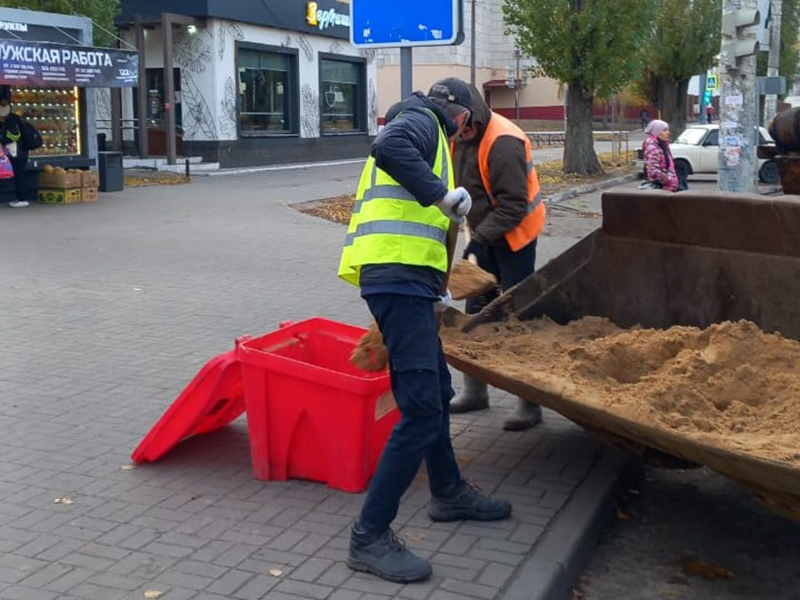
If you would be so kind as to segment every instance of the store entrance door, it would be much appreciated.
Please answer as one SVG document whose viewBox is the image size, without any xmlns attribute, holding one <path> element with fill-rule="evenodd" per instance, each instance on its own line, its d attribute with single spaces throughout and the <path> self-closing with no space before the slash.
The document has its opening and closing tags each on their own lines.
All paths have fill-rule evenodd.
<svg viewBox="0 0 800 600">
<path fill-rule="evenodd" d="M 146 69 L 147 93 L 148 148 L 151 155 L 156 156 L 167 156 L 167 117 L 164 106 L 167 101 L 165 94 L 164 68 Z M 174 105 L 176 125 L 176 144 L 178 156 L 183 154 L 182 139 L 183 132 L 182 123 L 182 112 L 180 74 L 180 68 L 174 68 L 175 93 Z"/>
</svg>

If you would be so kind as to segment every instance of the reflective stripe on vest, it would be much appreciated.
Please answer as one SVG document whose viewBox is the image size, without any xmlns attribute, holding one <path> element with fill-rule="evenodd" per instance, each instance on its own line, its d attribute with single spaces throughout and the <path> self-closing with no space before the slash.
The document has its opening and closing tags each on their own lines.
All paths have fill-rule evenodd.
<svg viewBox="0 0 800 600">
<path fill-rule="evenodd" d="M 497 139 L 502 136 L 510 136 L 521 140 L 525 147 L 527 182 L 527 206 L 526 215 L 520 223 L 512 230 L 505 234 L 506 240 L 513 251 L 517 251 L 526 246 L 539 235 L 544 227 L 546 216 L 546 211 L 537 175 L 532 160 L 532 149 L 530 140 L 520 128 L 503 116 L 493 112 L 482 137 L 478 151 L 480 175 L 485 189 L 493 205 L 497 206 L 497 201 L 492 193 L 489 172 L 489 157 L 492 148 Z"/>
<path fill-rule="evenodd" d="M 374 157 L 370 157 L 362 173 L 339 267 L 338 275 L 353 285 L 359 285 L 361 266 L 369 264 L 382 264 L 393 263 L 432 267 L 444 272 L 448 269 L 446 243 L 450 220 L 437 206 L 423 207 L 411 193 L 375 165 Z M 434 113 L 428 111 L 437 124 L 439 131 L 439 142 L 433 171 L 449 189 L 453 189 L 452 168 L 447 139 Z"/>
</svg>

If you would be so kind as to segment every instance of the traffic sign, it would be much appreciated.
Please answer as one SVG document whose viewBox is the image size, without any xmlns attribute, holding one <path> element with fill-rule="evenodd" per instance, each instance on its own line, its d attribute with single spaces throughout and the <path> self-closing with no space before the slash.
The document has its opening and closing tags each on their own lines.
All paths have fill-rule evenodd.
<svg viewBox="0 0 800 600">
<path fill-rule="evenodd" d="M 718 81 L 716 75 L 707 75 L 706 80 L 706 89 L 713 91 L 718 88 Z"/>
<path fill-rule="evenodd" d="M 463 0 L 405 0 L 401 3 L 391 3 L 378 0 L 351 0 L 351 44 L 360 47 L 405 47 L 460 44 L 463 39 L 461 17 L 461 7 Z"/>
</svg>

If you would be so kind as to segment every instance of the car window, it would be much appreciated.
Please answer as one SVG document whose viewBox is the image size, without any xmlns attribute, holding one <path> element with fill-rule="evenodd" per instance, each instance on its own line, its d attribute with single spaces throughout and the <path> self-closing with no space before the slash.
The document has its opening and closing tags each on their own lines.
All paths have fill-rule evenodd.
<svg viewBox="0 0 800 600">
<path fill-rule="evenodd" d="M 681 134 L 675 141 L 675 143 L 691 145 L 699 145 L 702 141 L 706 131 L 704 128 L 691 127 L 684 130 Z"/>
<path fill-rule="evenodd" d="M 713 129 L 709 131 L 709 132 L 703 143 L 704 146 L 719 146 L 719 129 Z"/>
<path fill-rule="evenodd" d="M 758 133 L 759 133 L 759 145 L 766 145 L 773 144 L 774 142 L 769 134 L 764 131 L 760 129 Z"/>
</svg>

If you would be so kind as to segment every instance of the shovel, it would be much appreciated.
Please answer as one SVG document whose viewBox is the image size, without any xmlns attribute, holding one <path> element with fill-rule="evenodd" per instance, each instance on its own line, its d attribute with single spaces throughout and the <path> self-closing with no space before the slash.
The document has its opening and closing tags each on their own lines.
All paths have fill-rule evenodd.
<svg viewBox="0 0 800 600">
<path fill-rule="evenodd" d="M 496 278 L 491 274 L 478 267 L 474 262 L 474 257 L 470 257 L 473 261 L 461 259 L 452 267 L 458 233 L 458 223 L 452 222 L 448 233 L 447 243 L 448 259 L 448 269 L 443 286 L 442 295 L 446 294 L 449 287 L 453 299 L 458 300 L 482 295 L 497 286 Z M 362 337 L 350 356 L 351 363 L 359 369 L 367 371 L 383 371 L 388 365 L 388 356 L 378 324 L 373 321 L 366 334 Z M 469 228 L 465 225 L 465 234 L 469 242 Z M 439 313 L 439 322 L 441 325 L 441 313 Z"/>
</svg>

